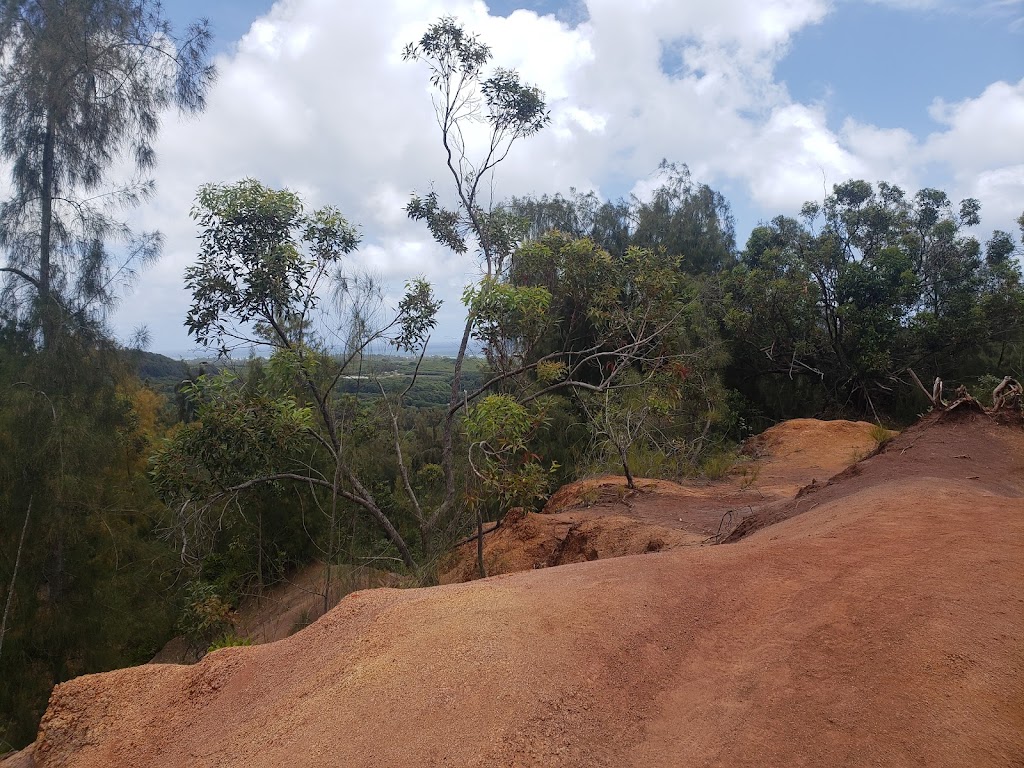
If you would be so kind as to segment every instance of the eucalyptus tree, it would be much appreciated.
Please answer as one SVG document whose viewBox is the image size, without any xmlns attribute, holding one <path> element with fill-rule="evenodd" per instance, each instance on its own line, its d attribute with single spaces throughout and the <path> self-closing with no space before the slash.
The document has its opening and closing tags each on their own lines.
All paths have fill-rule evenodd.
<svg viewBox="0 0 1024 768">
<path fill-rule="evenodd" d="M 215 72 L 206 57 L 211 35 L 204 20 L 191 25 L 182 39 L 175 38 L 158 0 L 6 0 L 0 4 L 0 118 L 3 124 L 0 157 L 10 165 L 11 195 L 0 207 L 0 243 L 6 258 L 0 269 L 7 275 L 4 296 L 21 314 L 32 313 L 45 345 L 49 345 L 59 317 L 109 306 L 116 288 L 131 277 L 139 265 L 158 256 L 162 237 L 156 232 L 134 233 L 119 216 L 153 193 L 153 182 L 148 176 L 156 161 L 153 143 L 166 110 L 175 107 L 188 114 L 201 111 Z M 124 167 L 131 168 L 131 178 L 122 178 Z"/>
<path fill-rule="evenodd" d="M 413 196 L 406 210 L 411 219 L 424 221 L 435 241 L 459 254 L 475 252 L 481 275 L 462 295 L 467 310 L 442 436 L 443 501 L 430 513 L 431 524 L 455 511 L 460 496 L 455 473 L 454 438 L 460 413 L 467 418 L 467 464 L 486 489 L 501 474 L 500 484 L 514 489 L 518 501 L 530 498 L 545 475 L 535 466 L 540 458 L 527 448 L 522 436 L 535 433 L 546 420 L 552 397 L 599 397 L 610 390 L 648 385 L 666 366 L 697 354 L 695 347 L 672 345 L 688 309 L 685 291 L 675 291 L 674 276 L 682 274 L 677 262 L 667 271 L 659 269 L 667 254 L 627 247 L 614 258 L 591 239 L 574 239 L 582 230 L 541 243 L 523 243 L 537 225 L 513 206 L 494 204 L 495 173 L 516 142 L 542 131 L 551 118 L 540 90 L 522 83 L 516 72 L 499 67 L 488 73 L 491 49 L 447 16 L 429 27 L 420 40 L 406 47 L 404 57 L 427 65 L 433 90 L 433 102 L 455 205 L 446 208 L 437 192 Z M 617 209 L 585 196 L 578 212 L 563 204 L 555 214 L 596 232 L 623 232 Z M 481 344 L 489 364 L 489 379 L 472 391 L 464 390 L 460 371 L 471 338 Z M 517 439 L 509 440 L 494 414 L 516 414 Z M 559 288 L 574 275 L 581 279 L 580 297 Z M 578 302 L 579 315 L 562 312 L 562 302 Z M 493 427 L 496 431 L 490 440 L 481 431 Z M 477 516 L 478 536 L 482 535 L 482 520 Z"/>
<path fill-rule="evenodd" d="M 446 163 L 455 193 L 455 206 L 446 209 L 435 190 L 423 196 L 414 194 L 406 209 L 410 219 L 424 221 L 435 241 L 461 255 L 475 249 L 486 277 L 492 284 L 505 273 L 524 228 L 520 221 L 495 208 L 491 195 L 496 167 L 507 158 L 515 142 L 536 134 L 550 122 L 550 115 L 540 89 L 523 83 L 516 71 L 497 67 L 491 74 L 484 71 L 492 57 L 491 48 L 463 28 L 453 17 L 443 17 L 429 27 L 418 41 L 405 46 L 403 59 L 425 64 L 430 72 L 434 106 Z M 463 404 L 462 368 L 477 320 L 471 310 L 467 315 L 457 355 L 442 439 L 442 464 L 445 486 L 444 500 L 430 516 L 430 528 L 453 508 L 457 494 L 454 464 L 455 415 Z M 476 125 L 485 126 L 479 150 L 472 142 Z"/>
<path fill-rule="evenodd" d="M 174 512 L 172 531 L 185 563 L 198 569 L 214 538 L 220 511 L 250 489 L 286 483 L 311 490 L 314 504 L 326 493 L 328 540 L 324 550 L 328 568 L 337 552 L 335 534 L 343 502 L 364 510 L 392 543 L 408 568 L 417 566 L 413 553 L 388 510 L 379 502 L 360 468 L 360 441 L 352 438 L 352 409 L 339 397 L 338 385 L 357 368 L 365 348 L 377 341 L 389 341 L 403 350 L 418 351 L 424 344 L 439 306 L 426 282 L 413 280 L 391 319 L 377 323 L 367 295 L 353 290 L 353 280 L 345 274 L 343 258 L 357 248 L 360 238 L 354 227 L 331 205 L 309 212 L 295 192 L 270 189 L 251 179 L 231 185 L 207 185 L 200 189 L 192 215 L 201 228 L 200 255 L 184 276 L 193 298 L 185 323 L 195 340 L 226 353 L 240 346 L 269 348 L 266 382 L 243 389 L 231 374 L 201 378 L 188 392 L 197 408 L 197 419 L 181 428 L 154 458 L 152 473 L 158 489 Z M 322 301 L 336 287 L 334 305 Z"/>
</svg>

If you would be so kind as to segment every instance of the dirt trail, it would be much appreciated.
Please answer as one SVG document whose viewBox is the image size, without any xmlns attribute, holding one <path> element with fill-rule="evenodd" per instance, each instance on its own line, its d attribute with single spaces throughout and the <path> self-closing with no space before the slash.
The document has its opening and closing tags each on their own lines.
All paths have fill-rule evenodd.
<svg viewBox="0 0 1024 768">
<path fill-rule="evenodd" d="M 1024 430 L 979 420 L 925 424 L 900 436 L 883 452 L 816 493 L 816 504 L 734 543 L 590 562 L 423 590 L 376 590 L 352 594 L 316 624 L 277 644 L 217 651 L 195 666 L 154 665 L 72 680 L 55 689 L 34 750 L 37 766 L 434 766 L 1024 766 Z"/>
</svg>

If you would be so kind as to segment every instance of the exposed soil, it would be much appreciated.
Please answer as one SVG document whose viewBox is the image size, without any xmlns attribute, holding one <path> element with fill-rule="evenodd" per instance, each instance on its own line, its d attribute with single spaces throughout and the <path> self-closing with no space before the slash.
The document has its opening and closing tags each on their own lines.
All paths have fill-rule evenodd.
<svg viewBox="0 0 1024 768">
<path fill-rule="evenodd" d="M 680 484 L 659 480 L 637 480 L 638 491 L 627 490 L 624 477 L 612 476 L 583 481 L 565 486 L 551 497 L 543 512 L 550 514 L 585 508 L 591 515 L 622 515 L 653 525 L 682 530 L 705 537 L 717 534 L 727 512 L 732 510 L 735 516 L 776 500 L 792 498 L 804 485 L 824 482 L 837 473 L 871 453 L 877 446 L 872 423 L 862 422 L 798 419 L 779 424 L 748 440 L 741 451 L 744 458 L 721 481 Z"/>
<path fill-rule="evenodd" d="M 604 515 L 594 516 L 586 510 L 548 515 L 530 513 L 523 515 L 507 514 L 499 528 L 485 536 L 484 559 L 488 576 L 628 555 L 650 553 L 686 546 L 700 546 L 707 538 L 680 530 L 649 525 L 625 516 Z M 459 547 L 441 570 L 439 581 L 443 584 L 463 582 L 479 578 L 476 541 L 472 540 Z"/>
<path fill-rule="evenodd" d="M 1024 493 L 1024 450 L 1012 450 L 1005 456 L 998 455 L 1001 437 L 1007 433 L 1006 426 L 1019 427 L 1019 422 L 1011 421 L 1010 425 L 1000 424 L 1006 419 L 1002 413 L 996 419 L 970 408 L 945 414 L 931 415 L 882 445 L 877 451 L 824 483 L 813 483 L 800 489 L 795 499 L 762 506 L 743 518 L 724 541 L 736 541 L 759 529 L 803 513 L 827 502 L 836 500 L 867 487 L 883 485 L 908 477 L 931 478 L 964 483 L 971 489 L 983 493 L 995 493 L 1012 498 L 1021 498 Z"/>
<path fill-rule="evenodd" d="M 550 498 L 541 515 L 509 515 L 496 530 L 485 535 L 484 560 L 488 576 L 591 560 L 654 552 L 714 543 L 728 535 L 743 518 L 774 502 L 791 500 L 804 485 L 821 483 L 878 448 L 871 423 L 801 419 L 782 423 L 753 438 L 744 445 L 741 460 L 721 480 L 683 484 L 660 480 L 637 478 L 636 489 L 628 489 L 624 476 L 602 476 L 565 485 Z M 479 577 L 475 539 L 458 548 L 440 573 L 441 584 L 468 581 Z"/>
<path fill-rule="evenodd" d="M 243 600 L 236 614 L 234 634 L 255 644 L 261 644 L 280 640 L 311 624 L 323 614 L 325 571 L 323 564 L 313 563 L 291 574 L 281 583 Z M 329 606 L 333 608 L 344 595 L 359 589 L 406 586 L 407 580 L 393 573 L 369 567 L 334 566 L 332 570 Z M 184 637 L 178 636 L 169 641 L 149 663 L 195 663 L 206 650 L 191 648 Z"/>
<path fill-rule="evenodd" d="M 56 687 L 28 765 L 51 767 L 404 766 L 1023 766 L 1024 758 L 1024 429 L 976 420 L 925 422 L 852 471 L 801 497 L 808 508 L 728 545 L 695 547 L 539 569 L 469 583 L 414 590 L 381 589 L 354 593 L 312 626 L 280 643 L 216 651 L 194 666 L 154 665 L 79 678 Z"/>
</svg>

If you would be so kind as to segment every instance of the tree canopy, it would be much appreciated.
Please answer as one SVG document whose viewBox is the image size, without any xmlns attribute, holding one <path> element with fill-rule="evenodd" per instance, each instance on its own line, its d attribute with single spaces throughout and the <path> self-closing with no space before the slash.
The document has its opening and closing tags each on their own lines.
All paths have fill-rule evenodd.
<svg viewBox="0 0 1024 768">
<path fill-rule="evenodd" d="M 156 159 L 152 145 L 166 110 L 172 106 L 189 113 L 201 110 L 215 70 L 205 59 L 211 35 L 204 21 L 192 25 L 181 40 L 176 39 L 156 0 L 14 0 L 0 4 L 0 119 L 3 125 L 0 157 L 9 164 L 13 195 L 0 205 L 0 246 L 5 252 L 5 312 L 20 312 L 39 327 L 47 344 L 62 318 L 85 317 L 111 306 L 118 288 L 133 277 L 137 267 L 158 257 L 163 239 L 158 232 L 134 233 L 118 216 L 153 194 L 152 172 Z M 121 158 L 129 159 L 136 175 L 128 180 L 111 176 Z"/>
</svg>

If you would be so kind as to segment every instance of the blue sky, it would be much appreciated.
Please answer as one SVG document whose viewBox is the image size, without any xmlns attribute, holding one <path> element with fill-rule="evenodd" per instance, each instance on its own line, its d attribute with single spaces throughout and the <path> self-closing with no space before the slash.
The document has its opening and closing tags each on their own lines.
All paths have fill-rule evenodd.
<svg viewBox="0 0 1024 768">
<path fill-rule="evenodd" d="M 965 7 L 926 12 L 916 9 L 850 1 L 839 4 L 822 24 L 809 27 L 796 35 L 791 50 L 776 69 L 780 79 L 787 83 L 794 98 L 804 101 L 824 100 L 832 120 L 840 120 L 847 115 L 881 125 L 902 126 L 921 136 L 939 128 L 926 111 L 936 95 L 955 102 L 981 92 L 988 84 L 998 80 L 1017 81 L 1024 73 L 1024 28 L 1012 29 L 1013 16 L 994 8 L 983 14 L 979 8 L 972 13 Z M 1024 14 L 1024 5 L 1018 4 L 1018 11 Z"/>
<path fill-rule="evenodd" d="M 826 187 L 853 177 L 896 182 L 912 193 L 922 186 L 941 186 L 955 199 L 977 196 L 983 203 L 983 238 L 994 228 L 1011 229 L 1024 206 L 1024 0 L 659 0 L 637 4 L 616 0 L 491 0 L 283 0 L 275 5 L 265 0 L 170 1 L 164 6 L 177 28 L 204 14 L 213 25 L 220 78 L 203 116 L 187 122 L 168 119 L 159 143 L 158 196 L 135 217 L 140 226 L 159 227 L 168 236 L 165 258 L 143 278 L 114 321 L 120 333 L 147 323 L 157 351 L 181 353 L 191 348 L 181 325 L 188 301 L 180 276 L 194 254 L 195 232 L 187 213 L 198 184 L 256 176 L 269 185 L 296 188 L 313 204 L 333 203 L 361 227 L 364 243 L 353 267 L 373 270 L 395 285 L 416 274 L 427 275 L 447 302 L 439 334 L 455 336 L 460 288 L 474 278 L 474 263 L 442 251 L 403 216 L 400 208 L 412 190 L 447 189 L 423 73 L 397 59 L 400 48 L 442 13 L 455 15 L 493 47 L 496 64 L 515 67 L 546 91 L 554 119 L 550 129 L 516 148 L 499 174 L 498 196 L 595 188 L 606 196 L 646 193 L 658 182 L 651 176 L 661 158 L 688 163 L 697 178 L 722 191 L 734 206 L 740 245 L 756 222 L 781 214 L 794 215 L 804 199 L 820 199 Z"/>
</svg>

